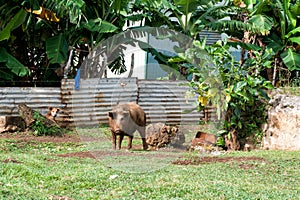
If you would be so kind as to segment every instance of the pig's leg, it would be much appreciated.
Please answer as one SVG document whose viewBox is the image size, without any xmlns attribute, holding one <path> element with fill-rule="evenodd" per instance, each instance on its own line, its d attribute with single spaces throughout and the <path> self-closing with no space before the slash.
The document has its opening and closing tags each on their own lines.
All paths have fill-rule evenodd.
<svg viewBox="0 0 300 200">
<path fill-rule="evenodd" d="M 145 127 L 140 127 L 139 126 L 138 131 L 142 139 L 143 145 L 143 149 L 146 150 L 148 149 L 148 146 L 146 141 L 145 132 Z"/>
<path fill-rule="evenodd" d="M 128 138 L 128 150 L 130 150 L 132 148 L 132 144 L 133 136 L 129 135 Z"/>
<path fill-rule="evenodd" d="M 114 133 L 112 133 L 112 147 L 115 151 L 116 147 L 116 134 Z"/>
<path fill-rule="evenodd" d="M 124 134 L 120 134 L 119 136 L 118 147 L 119 151 L 121 148 L 122 141 L 124 137 Z"/>
</svg>

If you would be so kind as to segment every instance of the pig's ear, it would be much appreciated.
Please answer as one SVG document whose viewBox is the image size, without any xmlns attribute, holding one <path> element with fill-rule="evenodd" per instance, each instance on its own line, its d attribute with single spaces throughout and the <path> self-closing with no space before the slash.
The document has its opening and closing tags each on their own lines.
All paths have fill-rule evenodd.
<svg viewBox="0 0 300 200">
<path fill-rule="evenodd" d="M 114 116 L 113 112 L 108 112 L 108 116 L 113 119 L 115 118 L 112 116 Z"/>
</svg>

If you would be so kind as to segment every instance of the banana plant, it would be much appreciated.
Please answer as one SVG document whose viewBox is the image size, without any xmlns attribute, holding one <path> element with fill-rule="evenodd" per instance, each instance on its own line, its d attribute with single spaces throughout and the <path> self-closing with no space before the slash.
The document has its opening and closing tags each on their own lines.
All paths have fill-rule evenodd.
<svg viewBox="0 0 300 200">
<path fill-rule="evenodd" d="M 283 1 L 276 0 L 274 4 L 271 4 L 274 11 L 274 15 L 279 17 L 277 19 L 278 25 L 274 27 L 276 33 L 280 36 L 280 40 L 277 40 L 277 44 L 279 48 L 275 49 L 275 54 L 278 54 L 285 65 L 290 71 L 296 70 L 300 70 L 300 30 L 299 26 L 300 22 L 299 18 L 300 12 L 300 1 L 282 0 Z M 269 41 L 273 41 L 271 40 L 277 36 L 271 35 Z M 268 46 L 273 44 L 270 42 L 266 42 Z"/>
<path fill-rule="evenodd" d="M 1 79 L 12 77 L 13 80 L 21 80 L 17 77 L 24 76 L 32 82 L 35 80 L 42 82 L 47 82 L 52 81 L 61 82 L 57 70 L 67 63 L 71 54 L 69 54 L 71 48 L 78 54 L 72 54 L 71 61 L 72 66 L 71 69 L 76 70 L 80 65 L 84 58 L 93 47 L 95 45 L 106 38 L 120 31 L 126 20 L 124 16 L 120 14 L 120 10 L 127 9 L 127 4 L 118 0 L 110 1 L 104 0 L 100 1 L 66 0 L 43 1 L 39 0 L 8 1 L 0 0 L 0 44 L 1 52 L 6 52 L 1 55 L 0 63 L 2 71 Z M 12 67 L 18 65 L 18 70 Z"/>
<path fill-rule="evenodd" d="M 0 77 L 8 81 L 12 81 L 16 76 L 23 77 L 30 74 L 29 70 L 19 61 L 9 53 L 7 52 L 6 48 L 2 47 L 0 47 L 0 65 L 2 65 L 0 72 Z M 7 23 L 0 33 L 0 42 L 4 43 L 3 41 L 7 40 L 11 37 L 11 32 L 20 26 L 24 21 L 26 16 L 26 12 L 24 9 L 20 9 L 17 13 L 12 19 L 12 20 Z M 3 7 L 5 4 L 1 6 Z"/>
<path fill-rule="evenodd" d="M 243 1 L 237 1 L 242 2 L 245 6 L 245 12 L 248 13 L 249 21 L 250 21 L 257 26 L 262 26 L 266 27 L 268 31 L 264 34 L 257 35 L 254 37 L 258 40 L 251 42 L 263 48 L 272 49 L 274 55 L 271 61 L 273 62 L 273 67 L 279 66 L 286 68 L 291 71 L 296 70 L 300 70 L 300 30 L 299 26 L 300 22 L 299 18 L 300 12 L 300 1 L 286 0 L 264 1 L 262 0 L 258 1 L 248 0 Z"/>
</svg>

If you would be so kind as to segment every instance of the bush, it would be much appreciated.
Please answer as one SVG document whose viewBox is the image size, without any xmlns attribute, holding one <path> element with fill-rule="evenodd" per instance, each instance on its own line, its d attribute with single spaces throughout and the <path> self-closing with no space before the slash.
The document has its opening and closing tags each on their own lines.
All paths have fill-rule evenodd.
<svg viewBox="0 0 300 200">
<path fill-rule="evenodd" d="M 182 58 L 177 60 L 193 63 L 188 67 L 189 75 L 193 74 L 193 79 L 188 83 L 189 89 L 187 96 L 198 95 L 198 100 L 196 107 L 198 111 L 202 111 L 209 105 L 215 107 L 218 119 L 223 121 L 220 133 L 222 134 L 227 148 L 234 150 L 242 149 L 247 140 L 251 138 L 254 143 L 260 142 L 261 137 L 261 125 L 266 121 L 266 108 L 268 97 L 266 90 L 272 88 L 272 84 L 259 75 L 261 70 L 266 67 L 270 67 L 270 63 L 266 63 L 264 58 L 270 55 L 268 50 L 255 51 L 256 58 L 252 59 L 248 57 L 242 65 L 237 62 L 232 54 L 229 50 L 229 45 L 225 42 L 219 41 L 215 44 L 211 46 L 206 46 L 204 42 L 195 41 L 192 48 L 179 56 Z"/>
</svg>

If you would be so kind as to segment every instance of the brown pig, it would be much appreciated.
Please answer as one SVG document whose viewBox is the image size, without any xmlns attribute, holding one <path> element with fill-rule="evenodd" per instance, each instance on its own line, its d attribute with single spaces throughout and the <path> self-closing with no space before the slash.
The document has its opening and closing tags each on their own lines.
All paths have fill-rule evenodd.
<svg viewBox="0 0 300 200">
<path fill-rule="evenodd" d="M 128 136 L 129 137 L 128 142 L 128 149 L 132 149 L 132 145 L 133 135 L 136 130 L 138 131 L 142 139 L 143 145 L 143 150 L 147 150 L 148 146 L 146 142 L 145 136 L 146 116 L 146 115 L 142 108 L 138 105 L 135 103 L 131 102 L 129 103 L 125 103 L 116 105 L 112 110 L 113 111 L 108 112 L 109 123 L 110 129 L 112 133 L 112 148 L 116 150 L 116 140 L 117 136 L 119 136 L 118 145 L 118 149 L 121 149 L 121 144 L 124 137 L 124 136 Z"/>
</svg>

